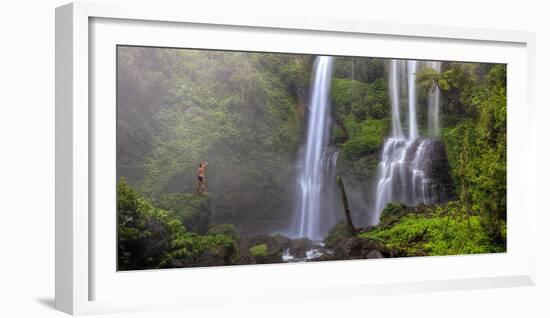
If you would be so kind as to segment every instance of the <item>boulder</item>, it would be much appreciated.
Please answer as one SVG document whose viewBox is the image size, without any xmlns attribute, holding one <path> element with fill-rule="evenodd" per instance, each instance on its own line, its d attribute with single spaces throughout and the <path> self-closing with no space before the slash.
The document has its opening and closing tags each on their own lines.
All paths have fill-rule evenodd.
<svg viewBox="0 0 550 318">
<path fill-rule="evenodd" d="M 238 244 L 239 246 L 240 256 L 236 263 L 241 264 L 255 264 L 278 263 L 282 263 L 282 256 L 284 249 L 289 247 L 290 239 L 280 235 L 270 236 L 266 234 L 261 234 L 250 237 L 241 238 Z"/>
<path fill-rule="evenodd" d="M 384 258 L 384 257 L 380 251 L 376 250 L 371 250 L 371 251 L 367 253 L 366 258 L 369 259 L 380 258 Z"/>
<path fill-rule="evenodd" d="M 353 238 L 347 238 L 339 241 L 334 248 L 333 253 L 333 258 L 338 260 L 357 259 L 377 258 L 384 257 L 382 251 L 386 250 L 379 241 L 367 238 L 351 237 Z"/>
<path fill-rule="evenodd" d="M 307 250 L 311 249 L 313 243 L 310 239 L 306 238 L 298 238 L 300 239 L 295 239 L 290 242 L 290 247 L 289 253 L 296 258 L 305 258 Z"/>
<path fill-rule="evenodd" d="M 275 246 L 276 250 L 277 249 L 283 250 L 290 247 L 291 239 L 282 235 L 278 234 L 271 237 L 273 238 L 273 242 Z"/>
</svg>

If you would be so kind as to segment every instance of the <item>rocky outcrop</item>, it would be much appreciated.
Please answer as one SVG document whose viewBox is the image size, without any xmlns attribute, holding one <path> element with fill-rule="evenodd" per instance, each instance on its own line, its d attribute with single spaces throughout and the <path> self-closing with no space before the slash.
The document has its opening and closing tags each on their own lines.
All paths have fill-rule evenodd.
<svg viewBox="0 0 550 318">
<path fill-rule="evenodd" d="M 282 256 L 284 249 L 289 248 L 291 241 L 289 238 L 279 235 L 272 236 L 265 234 L 261 234 L 250 237 L 241 238 L 238 243 L 240 254 L 237 264 L 255 264 L 278 263 L 282 263 Z"/>
<path fill-rule="evenodd" d="M 354 238 L 347 238 L 339 241 L 334 248 L 332 257 L 336 260 L 361 259 L 381 258 L 384 257 L 384 253 L 387 252 L 385 247 L 378 241 L 366 238 L 352 237 Z"/>
<path fill-rule="evenodd" d="M 211 220 L 212 211 L 211 206 L 212 201 L 209 195 L 186 194 L 174 193 L 168 193 L 160 196 L 153 201 L 154 205 L 162 209 L 172 211 L 179 217 L 187 231 L 197 233 L 203 235 L 207 234 Z"/>
<path fill-rule="evenodd" d="M 454 183 L 450 173 L 450 168 L 445 145 L 440 139 L 418 139 L 405 148 L 405 155 L 403 163 L 405 170 L 410 172 L 404 175 L 404 180 L 396 179 L 393 189 L 396 193 L 405 192 L 401 194 L 401 202 L 410 205 L 416 205 L 419 201 L 418 196 L 424 191 L 422 201 L 433 204 L 445 202 L 455 197 L 454 187 Z M 407 186 L 403 187 L 403 181 Z M 422 182 L 418 181 L 421 178 Z M 415 193 L 417 197 L 414 197 Z"/>
<path fill-rule="evenodd" d="M 439 195 L 436 202 L 443 202 L 454 199 L 456 195 L 455 193 L 454 182 L 450 173 L 451 170 L 444 142 L 438 139 L 436 139 L 431 142 L 431 149 L 432 155 L 430 159 L 431 168 L 430 177 L 432 179 Z"/>
<path fill-rule="evenodd" d="M 312 243 L 313 243 L 310 239 L 306 238 L 298 238 L 300 239 L 295 239 L 290 242 L 289 252 L 293 257 L 298 258 L 305 258 L 306 256 L 306 252 L 312 247 Z"/>
</svg>

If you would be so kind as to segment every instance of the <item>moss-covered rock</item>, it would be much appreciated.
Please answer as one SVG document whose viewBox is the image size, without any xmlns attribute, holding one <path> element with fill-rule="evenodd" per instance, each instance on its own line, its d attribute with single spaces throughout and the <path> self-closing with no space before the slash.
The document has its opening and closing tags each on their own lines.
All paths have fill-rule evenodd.
<svg viewBox="0 0 550 318">
<path fill-rule="evenodd" d="M 260 244 L 250 247 L 249 250 L 250 255 L 258 259 L 263 258 L 265 258 L 267 255 L 267 244 L 263 243 L 264 244 Z"/>
<path fill-rule="evenodd" d="M 282 263 L 282 258 L 283 250 L 289 246 L 290 239 L 280 235 L 272 236 L 264 234 L 241 238 L 239 244 L 240 256 L 236 263 L 241 264 L 255 264 L 278 263 Z"/>
</svg>

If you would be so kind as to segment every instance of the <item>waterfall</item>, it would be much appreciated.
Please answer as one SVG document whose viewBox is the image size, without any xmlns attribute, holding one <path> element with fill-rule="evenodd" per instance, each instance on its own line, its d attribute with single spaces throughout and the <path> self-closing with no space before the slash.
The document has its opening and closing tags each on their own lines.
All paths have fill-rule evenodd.
<svg viewBox="0 0 550 318">
<path fill-rule="evenodd" d="M 334 170 L 338 154 L 337 152 L 327 154 L 330 124 L 330 93 L 333 57 L 321 56 L 316 59 L 314 67 L 313 84 L 310 97 L 310 109 L 307 122 L 306 141 L 298 166 L 297 180 L 298 186 L 297 218 L 293 235 L 297 237 L 307 237 L 311 239 L 322 239 L 322 220 L 323 212 L 320 207 L 326 209 L 321 196 L 324 178 Z"/>
<path fill-rule="evenodd" d="M 417 61 L 412 60 L 408 62 L 408 69 L 407 67 L 408 72 L 407 77 L 408 75 L 408 93 L 409 115 L 409 140 L 415 140 L 418 136 L 418 131 L 416 113 L 416 83 L 415 85 L 416 76 L 415 74 L 417 70 Z"/>
<path fill-rule="evenodd" d="M 392 130 L 394 138 L 403 138 L 399 108 L 399 100 L 400 92 L 399 88 L 400 76 L 400 64 L 395 60 L 390 61 L 390 72 L 389 76 L 390 84 L 389 82 L 391 104 L 392 114 Z"/>
<path fill-rule="evenodd" d="M 430 94 L 428 104 L 428 127 L 430 135 L 434 137 L 439 136 L 440 132 L 439 116 L 440 102 L 440 90 L 438 86 L 436 86 L 434 91 Z M 435 61 L 427 62 L 427 66 L 433 69 L 440 74 L 441 70 L 441 62 Z"/>
<path fill-rule="evenodd" d="M 390 63 L 389 86 L 392 115 L 392 134 L 384 143 L 381 160 L 378 167 L 378 175 L 374 208 L 374 223 L 378 223 L 381 211 L 391 202 L 397 202 L 412 206 L 419 204 L 434 204 L 446 200 L 450 193 L 449 186 L 448 163 L 444 146 L 440 140 L 420 138 L 418 130 L 416 111 L 417 106 L 416 83 L 417 61 L 407 61 L 407 88 L 409 134 L 408 138 L 404 137 L 401 131 L 401 124 L 399 111 L 400 89 L 400 75 L 403 75 L 400 62 L 393 59 Z M 429 98 L 431 116 L 430 121 L 434 127 L 433 132 L 436 137 L 439 133 L 439 91 Z M 439 71 L 440 65 L 435 65 Z"/>
</svg>

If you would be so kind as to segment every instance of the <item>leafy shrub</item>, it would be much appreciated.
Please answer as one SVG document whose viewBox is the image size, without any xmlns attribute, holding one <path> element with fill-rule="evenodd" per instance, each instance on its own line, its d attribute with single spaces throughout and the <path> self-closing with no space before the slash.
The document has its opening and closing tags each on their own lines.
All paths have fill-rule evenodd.
<svg viewBox="0 0 550 318">
<path fill-rule="evenodd" d="M 187 231 L 193 232 L 201 234 L 206 234 L 210 222 L 211 212 L 211 198 L 208 196 L 193 194 L 167 193 L 159 196 L 153 201 L 156 206 L 169 211 L 176 217 L 181 220 Z"/>
<path fill-rule="evenodd" d="M 386 128 L 385 122 L 381 120 L 369 119 L 354 127 L 350 127 L 353 132 L 350 139 L 343 144 L 343 154 L 346 159 L 355 159 L 367 154 L 371 154 L 377 151 L 382 144 Z"/>
<path fill-rule="evenodd" d="M 397 203 L 388 203 L 386 207 L 383 210 L 380 215 L 380 220 L 379 225 L 382 227 L 387 227 L 387 226 L 392 224 L 397 221 L 398 221 L 399 218 L 405 214 L 406 208 L 404 205 Z"/>
<path fill-rule="evenodd" d="M 118 266 L 119 270 L 150 268 L 154 268 L 158 267 L 166 255 L 166 251 L 169 250 L 171 240 L 181 233 L 185 231 L 180 221 L 176 219 L 170 218 L 169 213 L 161 209 L 158 209 L 153 206 L 129 187 L 124 178 L 121 178 L 117 187 L 117 219 L 118 241 Z"/>
<path fill-rule="evenodd" d="M 230 227 L 226 225 L 224 233 L 216 231 L 208 235 L 202 235 L 186 231 L 177 213 L 156 208 L 130 187 L 122 177 L 117 187 L 118 251 L 118 270 L 125 270 L 158 268 L 168 266 L 172 259 L 183 259 L 189 256 L 198 255 L 207 251 L 221 248 L 236 251 L 236 238 L 227 231 Z"/>
<path fill-rule="evenodd" d="M 249 249 L 250 254 L 255 257 L 266 257 L 267 255 L 267 244 L 263 243 L 265 244 L 259 244 L 254 246 Z"/>
<path fill-rule="evenodd" d="M 210 235 L 220 235 L 218 234 L 224 235 L 230 237 L 236 241 L 240 239 L 238 238 L 240 237 L 233 224 L 214 224 L 216 225 L 211 225 L 208 231 L 209 236 Z"/>
<path fill-rule="evenodd" d="M 342 115 L 348 114 L 352 114 L 357 117 L 365 119 L 367 112 L 367 84 L 357 81 L 346 79 L 333 78 L 331 88 L 331 93 L 333 113 L 337 115 L 337 119 L 343 119 Z"/>
</svg>

